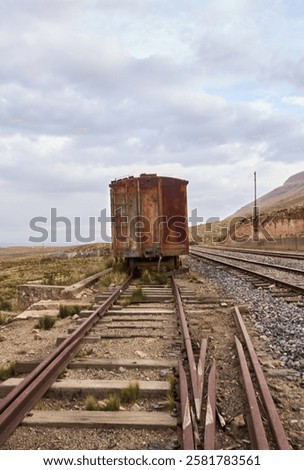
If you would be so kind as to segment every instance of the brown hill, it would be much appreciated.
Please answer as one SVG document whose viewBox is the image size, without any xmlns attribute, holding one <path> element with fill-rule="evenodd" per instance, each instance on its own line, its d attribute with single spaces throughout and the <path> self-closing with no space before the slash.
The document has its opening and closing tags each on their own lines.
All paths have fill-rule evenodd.
<svg viewBox="0 0 304 470">
<path fill-rule="evenodd" d="M 286 180 L 284 184 L 257 199 L 257 206 L 259 207 L 260 219 L 258 219 L 267 225 L 267 232 L 275 239 L 304 237 L 304 170 L 292 176 Z M 201 241 L 207 244 L 215 244 L 219 242 L 222 244 L 229 244 L 235 223 L 238 224 L 237 232 L 238 236 L 244 236 L 250 238 L 253 232 L 252 224 L 253 208 L 254 202 L 251 202 L 223 220 L 210 224 L 203 224 L 196 227 L 192 227 L 190 232 L 195 243 Z M 244 218 L 244 221 L 237 221 L 240 218 Z M 300 249 L 297 244 L 296 249 Z"/>
<path fill-rule="evenodd" d="M 287 210 L 292 212 L 293 210 L 297 211 L 299 207 L 304 206 L 304 170 L 292 176 L 286 180 L 284 184 L 257 199 L 257 205 L 260 209 L 260 213 L 272 213 Z M 253 204 L 253 201 L 238 210 L 226 219 L 243 216 L 248 217 L 252 216 Z"/>
</svg>

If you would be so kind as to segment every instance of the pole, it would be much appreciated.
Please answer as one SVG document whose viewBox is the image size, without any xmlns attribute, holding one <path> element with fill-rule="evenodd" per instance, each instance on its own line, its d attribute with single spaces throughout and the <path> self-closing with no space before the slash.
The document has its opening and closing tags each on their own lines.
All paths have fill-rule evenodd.
<svg viewBox="0 0 304 470">
<path fill-rule="evenodd" d="M 259 239 L 258 230 L 259 220 L 257 202 L 257 183 L 256 170 L 254 173 L 254 197 L 253 216 L 253 239 L 254 241 L 258 241 Z"/>
</svg>

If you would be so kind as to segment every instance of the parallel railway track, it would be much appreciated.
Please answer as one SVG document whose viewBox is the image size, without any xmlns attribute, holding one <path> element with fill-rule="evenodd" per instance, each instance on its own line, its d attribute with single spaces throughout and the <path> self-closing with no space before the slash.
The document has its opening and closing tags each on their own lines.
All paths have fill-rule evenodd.
<svg viewBox="0 0 304 470">
<path fill-rule="evenodd" d="M 291 252 L 285 251 L 267 250 L 243 248 L 243 249 L 239 247 L 235 248 L 229 247 L 208 247 L 208 249 L 213 251 L 214 253 L 224 251 L 234 252 L 238 253 L 258 255 L 262 255 L 281 258 L 282 259 L 286 258 L 284 259 L 304 260 L 304 252 Z"/>
<path fill-rule="evenodd" d="M 304 270 L 289 267 L 260 261 L 246 259 L 222 253 L 218 250 L 210 250 L 198 247 L 193 247 L 189 250 L 191 255 L 199 259 L 203 259 L 218 263 L 224 266 L 234 268 L 245 273 L 259 278 L 265 280 L 268 284 L 268 286 L 274 284 L 289 289 L 289 290 L 298 294 L 304 294 Z"/>
</svg>

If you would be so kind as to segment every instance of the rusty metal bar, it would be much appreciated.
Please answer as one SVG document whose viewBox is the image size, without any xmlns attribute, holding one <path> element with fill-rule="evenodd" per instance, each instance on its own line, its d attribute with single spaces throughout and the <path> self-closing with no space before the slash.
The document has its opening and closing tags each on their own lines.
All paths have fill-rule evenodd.
<svg viewBox="0 0 304 470">
<path fill-rule="evenodd" d="M 172 278 L 173 288 L 179 316 L 183 339 L 187 354 L 190 372 L 190 376 L 195 405 L 195 411 L 197 419 L 200 420 L 201 414 L 201 409 L 203 397 L 204 375 L 205 362 L 208 339 L 202 339 L 198 366 L 196 366 L 190 335 L 181 298 L 178 287 L 173 276 Z"/>
<path fill-rule="evenodd" d="M 215 448 L 216 419 L 216 364 L 214 359 L 209 375 L 208 382 L 208 389 L 207 404 L 205 424 L 204 446 L 204 450 L 214 450 Z"/>
<path fill-rule="evenodd" d="M 242 345 L 238 338 L 235 335 L 235 341 L 238 355 L 243 378 L 244 385 L 247 397 L 249 408 L 250 418 L 250 430 L 257 450 L 269 450 L 269 447 L 265 430 L 264 429 L 261 416 L 250 374 L 247 364 L 246 359 Z"/>
<path fill-rule="evenodd" d="M 172 281 L 174 293 L 175 298 L 179 315 L 182 332 L 183 339 L 187 354 L 190 372 L 191 381 L 193 392 L 195 399 L 197 398 L 197 373 L 195 360 L 193 352 L 191 340 L 189 331 L 181 298 L 175 279 L 172 276 Z"/>
<path fill-rule="evenodd" d="M 198 421 L 199 419 L 200 421 L 203 396 L 204 378 L 204 374 L 206 357 L 206 353 L 207 349 L 208 339 L 204 338 L 201 343 L 200 354 L 197 370 L 197 394 L 195 398 L 195 402 L 196 414 Z"/>
<path fill-rule="evenodd" d="M 192 423 L 190 407 L 188 390 L 187 379 L 184 368 L 180 359 L 178 360 L 179 379 L 180 396 L 181 404 L 182 426 L 183 450 L 195 450 L 194 443 Z"/>
<path fill-rule="evenodd" d="M 251 363 L 254 369 L 259 386 L 265 408 L 267 412 L 271 429 L 278 447 L 281 450 L 291 450 L 284 430 L 274 403 L 259 361 L 254 349 L 249 335 L 240 313 L 239 308 L 235 306 L 234 314 L 235 322 L 240 329 L 246 345 Z"/>
<path fill-rule="evenodd" d="M 25 415 L 43 395 L 66 366 L 77 353 L 81 346 L 80 344 L 83 337 L 90 329 L 99 318 L 103 316 L 109 307 L 113 304 L 120 294 L 130 283 L 132 276 L 130 276 L 124 284 L 118 287 L 104 303 L 98 308 L 70 335 L 18 385 L 0 402 L 0 444 L 1 446 L 20 423 Z"/>
</svg>

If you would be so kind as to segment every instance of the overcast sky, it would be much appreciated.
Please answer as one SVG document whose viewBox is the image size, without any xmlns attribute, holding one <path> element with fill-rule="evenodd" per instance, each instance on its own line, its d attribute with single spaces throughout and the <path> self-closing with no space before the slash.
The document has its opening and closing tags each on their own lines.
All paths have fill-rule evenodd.
<svg viewBox="0 0 304 470">
<path fill-rule="evenodd" d="M 304 170 L 304 1 L 298 0 L 0 0 L 0 191 L 1 243 L 28 243 L 29 236 L 40 237 L 30 227 L 30 219 L 43 216 L 48 221 L 36 225 L 48 227 L 52 208 L 56 208 L 58 215 L 73 220 L 80 216 L 83 237 L 87 237 L 89 217 L 97 218 L 101 209 L 109 210 L 109 182 L 115 178 L 144 172 L 187 179 L 189 212 L 196 208 L 200 217 L 225 217 L 253 199 L 253 172 L 257 172 L 258 194 L 262 195 L 280 185 L 291 175 Z"/>
</svg>

